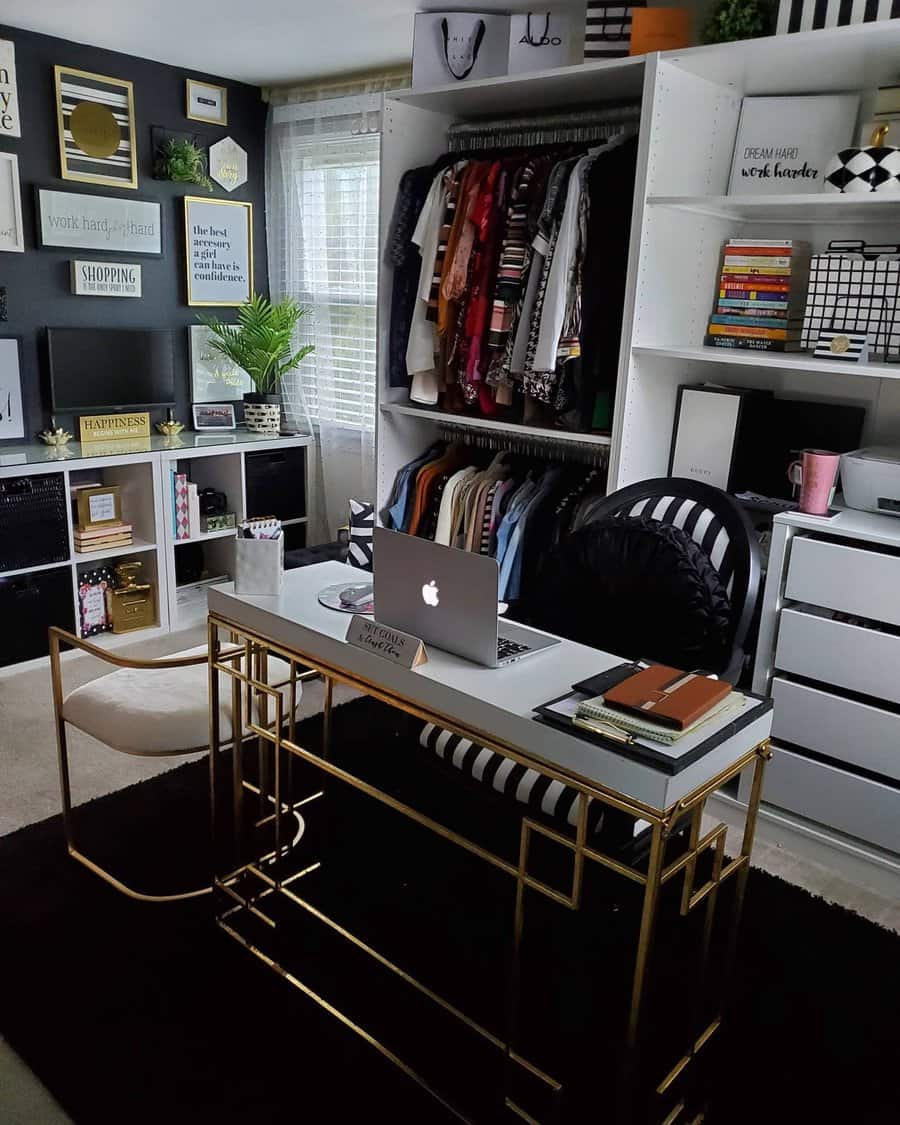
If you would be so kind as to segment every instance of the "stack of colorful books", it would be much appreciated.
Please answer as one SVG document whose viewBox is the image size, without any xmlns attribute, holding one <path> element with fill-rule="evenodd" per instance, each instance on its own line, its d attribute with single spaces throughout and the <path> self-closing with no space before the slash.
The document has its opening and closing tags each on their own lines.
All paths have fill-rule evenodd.
<svg viewBox="0 0 900 1125">
<path fill-rule="evenodd" d="M 732 239 L 725 243 L 717 299 L 708 327 L 705 343 L 710 346 L 781 352 L 799 350 L 802 322 L 809 275 L 810 244 L 794 240 Z"/>
<path fill-rule="evenodd" d="M 87 530 L 78 527 L 74 528 L 74 540 L 76 553 L 97 553 L 116 547 L 132 545 L 133 539 L 133 526 L 129 523 L 119 521 Z"/>
</svg>

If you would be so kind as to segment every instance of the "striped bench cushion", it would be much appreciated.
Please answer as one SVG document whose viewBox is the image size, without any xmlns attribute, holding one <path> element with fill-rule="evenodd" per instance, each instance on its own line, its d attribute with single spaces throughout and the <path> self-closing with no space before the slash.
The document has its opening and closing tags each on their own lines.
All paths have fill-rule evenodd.
<svg viewBox="0 0 900 1125">
<path fill-rule="evenodd" d="M 474 780 L 489 786 L 496 791 L 525 805 L 531 810 L 575 827 L 578 814 L 578 791 L 498 753 L 428 722 L 422 729 L 419 740 L 422 747 L 432 751 L 440 758 Z M 594 800 L 589 809 L 588 831 L 592 833 L 600 832 L 604 822 L 604 807 Z M 648 826 L 648 822 L 636 821 L 634 832 L 635 837 Z"/>
</svg>

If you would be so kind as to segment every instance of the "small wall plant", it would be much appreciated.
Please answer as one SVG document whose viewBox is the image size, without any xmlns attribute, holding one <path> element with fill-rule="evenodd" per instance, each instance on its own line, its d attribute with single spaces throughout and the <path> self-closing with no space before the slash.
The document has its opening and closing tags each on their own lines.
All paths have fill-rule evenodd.
<svg viewBox="0 0 900 1125">
<path fill-rule="evenodd" d="M 212 190 L 212 183 L 207 174 L 207 164 L 205 155 L 191 140 L 184 138 L 168 138 L 159 149 L 154 171 L 157 177 L 174 182 L 191 184 L 203 187 L 208 191 Z"/>
</svg>

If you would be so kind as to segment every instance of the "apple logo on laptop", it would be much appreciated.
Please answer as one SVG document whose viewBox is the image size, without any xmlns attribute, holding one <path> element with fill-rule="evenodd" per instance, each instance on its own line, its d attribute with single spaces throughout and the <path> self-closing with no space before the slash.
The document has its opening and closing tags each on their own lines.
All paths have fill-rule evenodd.
<svg viewBox="0 0 900 1125">
<path fill-rule="evenodd" d="M 427 606 L 434 607 L 439 606 L 439 590 L 434 580 L 432 580 L 423 586 L 421 592 L 423 601 Z"/>
</svg>

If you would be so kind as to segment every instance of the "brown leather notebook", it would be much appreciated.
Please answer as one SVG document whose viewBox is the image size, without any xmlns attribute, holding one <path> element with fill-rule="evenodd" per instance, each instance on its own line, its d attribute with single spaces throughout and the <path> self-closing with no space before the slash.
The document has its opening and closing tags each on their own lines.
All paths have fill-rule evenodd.
<svg viewBox="0 0 900 1125">
<path fill-rule="evenodd" d="M 604 696 L 604 704 L 679 730 L 683 730 L 701 718 L 727 696 L 732 691 L 732 685 L 726 681 L 714 680 L 701 674 L 686 672 L 663 665 L 653 665 L 629 677 L 606 692 Z"/>
</svg>

